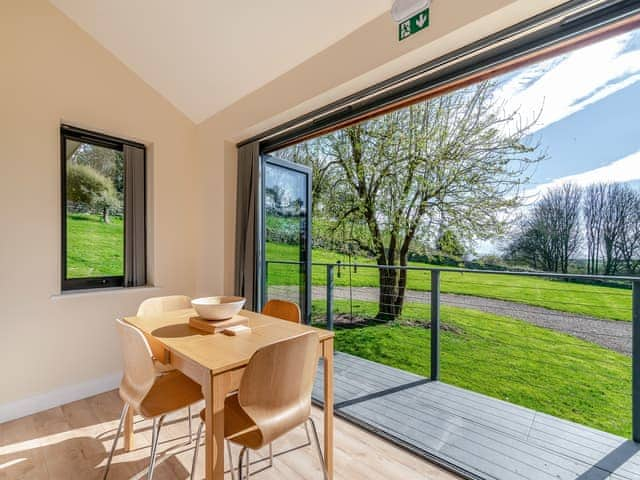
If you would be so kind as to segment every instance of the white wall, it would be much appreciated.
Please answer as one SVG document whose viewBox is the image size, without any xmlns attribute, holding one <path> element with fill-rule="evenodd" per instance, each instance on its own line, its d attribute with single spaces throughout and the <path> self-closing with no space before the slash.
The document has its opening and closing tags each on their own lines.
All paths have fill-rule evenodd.
<svg viewBox="0 0 640 480">
<path fill-rule="evenodd" d="M 116 317 L 134 313 L 140 301 L 149 296 L 166 293 L 194 294 L 194 244 L 196 219 L 192 212 L 195 198 L 196 138 L 194 125 L 115 58 L 44 0 L 3 0 L 0 9 L 0 278 L 0 364 L 3 368 L 0 390 L 0 419 L 45 406 L 49 400 L 54 402 L 113 387 L 119 379 L 120 355 L 113 321 Z M 138 140 L 149 145 L 150 183 L 149 259 L 152 279 L 159 289 L 136 289 L 57 296 L 60 292 L 60 184 L 59 127 L 61 122 Z"/>
</svg>

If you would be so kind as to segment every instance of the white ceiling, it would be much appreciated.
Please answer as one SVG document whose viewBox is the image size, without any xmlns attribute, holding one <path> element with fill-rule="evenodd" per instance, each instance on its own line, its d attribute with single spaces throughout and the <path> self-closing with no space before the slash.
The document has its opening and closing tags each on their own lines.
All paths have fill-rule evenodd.
<svg viewBox="0 0 640 480">
<path fill-rule="evenodd" d="M 392 0 L 106 0 L 49 0 L 58 8 L 196 123 L 200 122 L 293 68 L 391 8 Z"/>
</svg>

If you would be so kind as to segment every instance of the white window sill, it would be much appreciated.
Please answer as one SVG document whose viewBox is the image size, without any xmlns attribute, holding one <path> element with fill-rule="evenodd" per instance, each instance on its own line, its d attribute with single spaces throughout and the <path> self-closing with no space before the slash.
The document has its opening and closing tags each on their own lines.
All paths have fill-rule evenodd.
<svg viewBox="0 0 640 480">
<path fill-rule="evenodd" d="M 122 287 L 102 288 L 92 289 L 70 290 L 63 291 L 59 293 L 51 295 L 50 299 L 55 301 L 62 299 L 74 298 L 91 296 L 118 295 L 129 293 L 151 292 L 161 290 L 161 286 L 157 286 L 149 285 L 151 286 L 135 287 Z"/>
</svg>

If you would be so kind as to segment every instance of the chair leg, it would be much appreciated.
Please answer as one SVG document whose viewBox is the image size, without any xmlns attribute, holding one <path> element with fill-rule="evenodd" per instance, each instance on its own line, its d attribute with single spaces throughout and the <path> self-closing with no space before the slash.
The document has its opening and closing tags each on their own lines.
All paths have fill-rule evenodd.
<svg viewBox="0 0 640 480">
<path fill-rule="evenodd" d="M 243 459 L 247 450 L 247 447 L 243 447 L 240 452 L 239 456 L 238 465 L 238 471 L 239 475 L 238 476 L 238 480 L 243 480 L 242 467 L 243 469 Z"/>
<path fill-rule="evenodd" d="M 192 463 L 191 476 L 190 475 L 191 480 L 194 480 L 195 471 L 196 467 L 198 454 L 200 446 L 200 440 L 204 425 L 204 422 L 201 422 L 197 431 L 196 437 L 196 441 L 194 451 L 193 459 Z"/>
<path fill-rule="evenodd" d="M 308 426 L 308 425 L 305 421 L 304 425 L 307 441 L 307 443 L 303 446 L 305 447 L 311 445 L 311 438 Z"/>
<path fill-rule="evenodd" d="M 116 446 L 119 437 L 124 423 L 124 420 L 128 412 L 129 406 L 126 402 L 122 410 L 122 411 L 119 423 L 109 456 L 107 462 L 104 473 L 103 480 L 106 480 L 110 467 Z"/>
<path fill-rule="evenodd" d="M 234 468 L 233 461 L 233 457 L 231 447 L 231 442 L 227 440 L 225 440 L 226 446 L 227 444 L 227 449 L 229 458 L 230 466 L 230 472 L 232 480 L 236 480 L 235 470 Z"/>
<path fill-rule="evenodd" d="M 160 430 L 165 417 L 164 415 L 159 417 L 159 419 L 154 419 L 153 422 L 152 441 L 150 462 L 147 479 L 150 480 L 152 479 L 156 456 L 157 446 Z"/>
<path fill-rule="evenodd" d="M 192 443 L 193 439 L 192 422 L 192 417 L 191 406 L 188 406 L 188 419 L 189 439 L 189 443 Z"/>
<path fill-rule="evenodd" d="M 323 453 L 321 447 L 319 438 L 315 424 L 312 418 L 308 418 L 309 421 L 312 427 L 313 432 L 317 448 L 318 455 L 320 460 L 323 471 L 324 476 L 324 480 L 328 480 L 328 474 L 325 463 Z"/>
<path fill-rule="evenodd" d="M 273 467 L 273 447 L 272 443 L 269 443 L 269 459 L 270 461 L 269 468 Z"/>
</svg>

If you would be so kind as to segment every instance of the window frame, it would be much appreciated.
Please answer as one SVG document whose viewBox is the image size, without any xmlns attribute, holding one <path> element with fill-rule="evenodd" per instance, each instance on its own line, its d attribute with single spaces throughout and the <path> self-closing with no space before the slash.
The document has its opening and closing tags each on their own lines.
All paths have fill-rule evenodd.
<svg viewBox="0 0 640 480">
<path fill-rule="evenodd" d="M 144 173 L 144 227 L 145 245 L 147 240 L 146 221 L 147 210 L 146 199 L 147 195 L 146 168 L 146 145 L 92 131 L 61 124 L 60 128 L 61 204 L 61 269 L 60 273 L 61 291 L 67 291 L 110 288 L 124 288 L 128 286 L 125 281 L 126 275 L 126 247 L 128 240 L 128 234 L 125 220 L 123 220 L 124 239 L 123 244 L 123 274 L 115 276 L 105 276 L 74 278 L 68 278 L 67 273 L 67 189 L 66 166 L 67 140 L 71 140 L 116 150 L 123 152 L 125 144 L 143 149 L 145 166 Z M 124 157 L 124 183 L 126 191 L 128 181 L 127 176 L 127 158 Z M 124 215 L 126 219 L 128 207 L 125 194 L 123 202 Z M 146 256 L 146 249 L 142 254 Z"/>
</svg>

